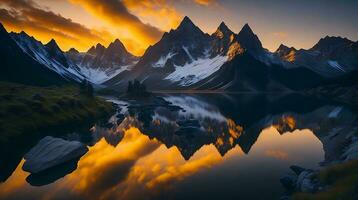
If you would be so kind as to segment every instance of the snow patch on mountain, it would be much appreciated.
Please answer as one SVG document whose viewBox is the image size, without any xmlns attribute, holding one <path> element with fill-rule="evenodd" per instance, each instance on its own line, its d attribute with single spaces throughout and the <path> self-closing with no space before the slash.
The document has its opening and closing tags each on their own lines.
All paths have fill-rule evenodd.
<svg viewBox="0 0 358 200">
<path fill-rule="evenodd" d="M 63 77 L 67 79 L 72 79 L 79 82 L 84 78 L 76 68 L 76 66 L 71 65 L 67 68 L 62 64 L 58 61 L 50 56 L 44 45 L 40 42 L 23 33 L 18 34 L 14 33 L 13 32 L 12 37 L 14 40 L 23 51 L 31 57 L 38 62 L 42 64 L 51 70 L 54 71 Z"/>
<path fill-rule="evenodd" d="M 328 118 L 337 118 L 340 113 L 343 109 L 343 107 L 338 107 L 334 108 L 328 115 Z"/>
<path fill-rule="evenodd" d="M 181 118 L 190 119 L 194 118 L 195 119 L 210 119 L 215 120 L 221 122 L 226 122 L 227 120 L 220 112 L 219 110 L 215 109 L 213 109 L 213 107 L 197 98 L 188 96 L 168 96 L 163 98 L 169 102 L 173 105 L 181 107 L 184 110 L 180 110 L 179 114 Z"/>
<path fill-rule="evenodd" d="M 99 68 L 95 69 L 90 67 L 87 67 L 79 66 L 81 72 L 87 79 L 93 83 L 97 84 L 101 84 L 106 81 L 112 78 L 117 75 L 126 70 L 130 70 L 130 69 L 132 65 L 125 65 L 127 66 L 122 66 L 114 70 L 110 70 L 104 71 L 104 70 Z"/>
<path fill-rule="evenodd" d="M 328 64 L 334 68 L 339 70 L 343 72 L 345 72 L 345 71 L 337 61 L 330 60 L 329 59 Z"/>
<path fill-rule="evenodd" d="M 200 58 L 190 63 L 188 63 L 183 66 L 176 66 L 175 64 L 175 71 L 168 75 L 168 76 L 164 78 L 173 82 L 179 82 L 179 85 L 184 86 L 189 86 L 198 82 L 208 77 L 212 74 L 219 70 L 222 65 L 228 60 L 228 56 L 223 56 L 219 55 L 213 58 L 206 57 L 204 58 Z"/>
<path fill-rule="evenodd" d="M 194 60 L 195 60 L 191 54 L 190 53 L 188 48 L 184 46 L 182 46 L 183 49 L 186 53 L 190 59 L 192 63 Z"/>
<path fill-rule="evenodd" d="M 152 64 L 153 67 L 158 68 L 163 68 L 168 60 L 170 59 L 178 53 L 169 52 L 166 56 L 162 56 L 156 63 Z"/>
</svg>

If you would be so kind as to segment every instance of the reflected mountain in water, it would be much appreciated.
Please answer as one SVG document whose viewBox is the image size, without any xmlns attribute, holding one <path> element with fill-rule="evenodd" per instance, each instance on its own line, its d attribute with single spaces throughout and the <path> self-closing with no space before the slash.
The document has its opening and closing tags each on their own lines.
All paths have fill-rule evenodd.
<svg viewBox="0 0 358 200">
<path fill-rule="evenodd" d="M 120 144 L 127 130 L 133 127 L 138 128 L 143 134 L 164 144 L 167 148 L 176 147 L 184 159 L 188 160 L 200 149 L 206 145 L 214 145 L 222 157 L 229 151 L 238 145 L 245 154 L 248 154 L 264 128 L 273 127 L 281 134 L 299 129 L 310 129 L 321 141 L 326 152 L 326 159 L 334 157 L 334 152 L 327 153 L 333 147 L 325 138 L 332 132 L 342 130 L 350 130 L 356 123 L 357 117 L 349 107 L 333 102 L 311 98 L 295 94 L 279 96 L 266 95 L 220 94 L 162 94 L 146 102 L 140 102 L 134 101 L 118 104 L 118 113 L 107 120 L 86 128 L 67 130 L 62 133 L 56 133 L 56 136 L 68 140 L 75 140 L 93 146 L 103 138 L 106 143 L 114 147 Z M 19 138 L 17 145 L 13 145 L 14 141 L 0 147 L 1 160 L 6 161 L 0 164 L 1 181 L 6 181 L 16 168 L 23 156 L 40 138 Z M 31 185 L 38 186 L 49 184 L 71 173 L 76 170 L 78 160 L 74 160 L 40 174 L 32 174 L 26 179 Z"/>
<path fill-rule="evenodd" d="M 44 130 L 40 132 L 34 136 L 34 134 L 30 137 L 26 136 L 22 137 L 18 137 L 17 140 L 2 142 L 0 145 L 0 182 L 4 182 L 11 176 L 13 172 L 20 163 L 24 156 L 31 148 L 37 144 L 39 140 L 46 136 L 53 136 L 61 138 L 72 141 L 79 141 L 91 147 L 104 137 L 109 144 L 117 145 L 123 137 L 124 133 L 120 134 L 111 128 L 105 128 L 105 124 L 103 120 L 99 120 L 96 125 L 92 125 L 96 122 L 87 122 L 82 125 L 84 126 L 76 127 L 68 127 L 64 126 L 60 131 L 59 129 L 53 130 Z M 76 160 L 66 163 L 58 169 L 52 170 L 55 172 L 54 176 L 62 177 L 70 173 L 76 169 L 78 160 Z M 44 177 L 40 174 L 39 176 L 33 176 L 35 181 L 38 177 Z M 104 121 L 107 122 L 108 118 Z M 33 180 L 32 178 L 27 180 Z M 51 179 L 56 179 L 54 178 L 48 178 Z"/>
<path fill-rule="evenodd" d="M 165 100 L 168 104 L 159 103 L 161 104 L 151 103 L 139 106 L 128 106 L 129 116 L 122 122 L 128 126 L 132 122 L 131 126 L 137 127 L 145 134 L 160 141 L 168 148 L 176 146 L 186 160 L 190 159 L 193 154 L 205 145 L 213 144 L 221 155 L 223 156 L 237 145 L 247 154 L 255 143 L 261 131 L 266 128 L 273 126 L 282 134 L 286 132 L 291 132 L 296 129 L 310 129 L 320 139 L 328 135 L 331 131 L 340 127 L 348 127 L 353 126 L 357 119 L 355 114 L 349 109 L 335 103 L 302 96 L 297 94 L 278 97 L 263 95 L 193 94 L 179 94 L 175 95 L 163 95 L 161 98 Z"/>
<path fill-rule="evenodd" d="M 78 166 L 78 162 L 80 158 L 77 158 L 72 160 L 54 167 L 36 174 L 30 174 L 26 179 L 26 181 L 31 184 L 29 185 L 36 186 L 42 186 L 50 184 L 63 177 L 71 173 L 76 170 Z"/>
</svg>

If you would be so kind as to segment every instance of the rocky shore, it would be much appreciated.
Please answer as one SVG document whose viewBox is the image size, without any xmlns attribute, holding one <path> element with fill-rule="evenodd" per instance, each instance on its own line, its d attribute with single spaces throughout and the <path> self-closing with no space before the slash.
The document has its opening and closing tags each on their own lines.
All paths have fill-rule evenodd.
<svg viewBox="0 0 358 200">
<path fill-rule="evenodd" d="M 290 167 L 292 173 L 288 174 L 280 179 L 281 184 L 285 187 L 286 193 L 282 196 L 281 200 L 300 199 L 358 199 L 358 126 L 330 130 L 327 136 L 321 138 L 325 152 L 325 160 L 320 163 L 320 169 L 308 169 L 294 165 Z"/>
</svg>

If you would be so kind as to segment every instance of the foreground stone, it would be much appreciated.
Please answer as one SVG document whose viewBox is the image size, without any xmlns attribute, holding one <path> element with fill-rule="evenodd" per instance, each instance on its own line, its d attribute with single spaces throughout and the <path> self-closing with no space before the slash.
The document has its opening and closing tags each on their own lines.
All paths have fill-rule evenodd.
<svg viewBox="0 0 358 200">
<path fill-rule="evenodd" d="M 23 166 L 23 170 L 32 173 L 37 173 L 66 162 L 76 158 L 78 158 L 85 154 L 88 150 L 87 146 L 79 142 L 75 141 L 68 141 L 58 138 L 47 136 L 39 141 L 37 145 L 32 148 L 24 157 L 26 161 Z"/>
<path fill-rule="evenodd" d="M 314 193 L 318 192 L 323 191 L 328 187 L 327 183 L 321 183 L 317 177 L 318 173 L 327 166 L 332 166 L 343 163 L 358 159 L 358 127 L 347 126 L 339 129 L 334 129 L 326 136 L 322 139 L 324 147 L 325 153 L 325 161 L 321 163 L 322 168 L 316 170 L 308 169 L 298 166 L 291 166 L 290 168 L 295 174 L 286 175 L 280 179 L 281 184 L 284 186 L 289 193 L 289 195 L 285 194 L 282 198 L 283 199 L 291 198 L 291 195 L 296 192 L 310 193 Z"/>
<path fill-rule="evenodd" d="M 290 191 L 303 192 L 308 192 L 312 193 L 317 191 L 319 187 L 319 183 L 318 182 L 314 176 L 316 172 L 310 169 L 306 169 L 302 167 L 294 165 L 289 167 L 294 173 L 295 174 L 290 174 L 285 176 L 280 179 L 281 184 L 288 190 Z"/>
</svg>

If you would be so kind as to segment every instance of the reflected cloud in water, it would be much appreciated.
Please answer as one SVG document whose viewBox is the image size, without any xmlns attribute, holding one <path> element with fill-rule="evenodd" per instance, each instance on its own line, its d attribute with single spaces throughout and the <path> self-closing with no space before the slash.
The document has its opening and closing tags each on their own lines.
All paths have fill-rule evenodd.
<svg viewBox="0 0 358 200">
<path fill-rule="evenodd" d="M 80 199 L 185 199 L 200 194 L 207 199 L 248 197 L 255 198 L 255 195 L 277 197 L 281 194 L 278 179 L 290 164 L 296 164 L 314 168 L 324 157 L 322 138 L 334 128 L 356 123 L 356 115 L 347 108 L 323 103 L 305 102 L 305 109 L 289 102 L 293 98 L 273 100 L 261 97 L 247 97 L 213 94 L 211 95 L 163 95 L 159 103 L 148 103 L 137 107 L 124 102 L 121 111 L 127 111 L 125 117 L 119 116 L 112 117 L 107 124 L 97 124 L 90 129 L 89 152 L 80 159 L 74 171 L 73 163 L 58 169 L 57 176 L 37 177 L 21 171 L 22 161 L 7 181 L 0 185 L 0 198 L 19 199 L 33 198 Z M 264 189 L 262 177 L 272 184 Z M 262 188 L 259 195 L 251 191 L 256 187 Z M 32 187 L 26 181 L 36 186 L 45 185 L 41 187 Z M 77 137 L 68 135 L 64 137 L 73 139 Z"/>
</svg>

